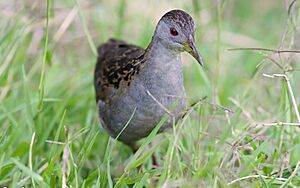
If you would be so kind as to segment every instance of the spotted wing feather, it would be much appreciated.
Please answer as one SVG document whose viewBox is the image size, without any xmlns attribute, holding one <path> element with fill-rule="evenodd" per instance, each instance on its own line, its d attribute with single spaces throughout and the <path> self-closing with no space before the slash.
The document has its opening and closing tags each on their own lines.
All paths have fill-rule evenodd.
<svg viewBox="0 0 300 188">
<path fill-rule="evenodd" d="M 109 93 L 108 92 L 114 89 L 119 89 L 120 85 L 125 82 L 128 87 L 130 82 L 133 78 L 135 74 L 138 74 L 144 61 L 144 56 L 145 50 L 137 46 L 129 44 L 123 41 L 111 39 L 107 42 L 98 47 L 98 57 L 94 77 L 94 83 L 96 91 L 96 100 L 104 100 L 108 97 Z"/>
</svg>

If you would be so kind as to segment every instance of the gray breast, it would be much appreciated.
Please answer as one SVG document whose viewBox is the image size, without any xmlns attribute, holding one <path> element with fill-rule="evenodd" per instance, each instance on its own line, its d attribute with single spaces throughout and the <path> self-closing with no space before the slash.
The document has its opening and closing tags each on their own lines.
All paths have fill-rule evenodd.
<svg viewBox="0 0 300 188">
<path fill-rule="evenodd" d="M 163 129 L 172 125 L 173 119 L 178 120 L 183 114 L 186 107 L 185 100 L 185 91 L 183 85 L 182 65 L 179 55 L 173 56 L 164 56 L 164 52 L 162 56 L 158 56 L 156 51 L 156 56 L 150 57 L 146 63 L 142 71 L 131 82 L 130 87 L 119 87 L 123 89 L 117 91 L 108 102 L 103 103 L 99 102 L 99 110 L 104 128 L 108 131 L 111 136 L 116 137 L 123 128 L 126 123 L 130 120 L 130 122 L 127 127 L 122 133 L 118 139 L 126 143 L 130 143 L 147 136 L 159 122 L 165 113 L 171 112 L 173 116 L 170 116 L 166 123 L 163 125 Z M 133 115 L 132 120 L 129 119 Z"/>
</svg>

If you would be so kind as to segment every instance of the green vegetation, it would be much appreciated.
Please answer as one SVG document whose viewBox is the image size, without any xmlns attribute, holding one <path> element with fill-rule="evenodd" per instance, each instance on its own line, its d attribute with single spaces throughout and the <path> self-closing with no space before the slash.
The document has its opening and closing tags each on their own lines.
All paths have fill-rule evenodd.
<svg viewBox="0 0 300 188">
<path fill-rule="evenodd" d="M 297 116 L 300 102 L 300 65 L 299 60 L 300 36 L 299 32 L 300 10 L 298 1 L 242 1 L 238 0 L 188 1 L 127 1 L 123 0 L 99 1 L 68 0 L 64 1 L 15 1 L 1 0 L 0 5 L 0 143 L 0 186 L 19 187 L 118 187 L 294 187 L 300 187 L 299 167 L 300 163 L 300 120 Z M 190 103 L 196 103 L 187 116 L 168 132 L 156 135 L 157 128 L 148 138 L 140 141 L 141 146 L 137 153 L 133 154 L 128 147 L 108 137 L 101 127 L 97 115 L 93 84 L 93 73 L 96 60 L 96 46 L 113 36 L 145 47 L 149 43 L 156 23 L 162 14 L 175 7 L 183 9 L 190 13 L 196 21 L 197 27 L 196 39 L 198 47 L 206 63 L 203 69 L 189 56 L 183 53 L 185 84 Z M 155 156 L 159 166 L 153 168 L 151 156 Z M 265 49 L 286 50 L 297 50 L 277 53 Z M 256 49 L 227 50 L 231 48 L 252 48 L 250 47 L 266 48 Z"/>
</svg>

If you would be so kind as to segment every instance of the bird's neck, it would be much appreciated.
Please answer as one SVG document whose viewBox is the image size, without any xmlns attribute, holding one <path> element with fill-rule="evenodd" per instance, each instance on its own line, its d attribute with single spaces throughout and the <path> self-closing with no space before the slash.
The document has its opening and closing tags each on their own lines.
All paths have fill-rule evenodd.
<svg viewBox="0 0 300 188">
<path fill-rule="evenodd" d="M 149 61 L 145 64 L 153 69 L 157 69 L 164 70 L 169 72 L 173 70 L 174 69 L 181 69 L 181 59 L 180 52 L 176 51 L 173 49 L 166 47 L 166 46 L 163 41 L 158 38 L 154 37 L 153 38 L 146 50 L 146 54 L 145 55 Z"/>
<path fill-rule="evenodd" d="M 154 93 L 159 92 L 173 94 L 183 95 L 184 91 L 183 84 L 182 65 L 180 55 L 180 53 L 165 47 L 165 45 L 158 40 L 154 39 L 152 41 L 146 50 L 145 57 L 147 60 L 144 65 L 142 76 L 142 80 L 143 80 L 146 87 Z"/>
</svg>

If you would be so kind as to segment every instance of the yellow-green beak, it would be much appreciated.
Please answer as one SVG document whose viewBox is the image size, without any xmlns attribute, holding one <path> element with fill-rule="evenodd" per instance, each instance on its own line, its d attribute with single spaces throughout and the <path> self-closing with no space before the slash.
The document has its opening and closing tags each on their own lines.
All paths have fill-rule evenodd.
<svg viewBox="0 0 300 188">
<path fill-rule="evenodd" d="M 186 42 L 183 45 L 184 50 L 190 54 L 198 61 L 201 66 L 205 65 L 204 64 L 203 60 L 195 45 L 194 41 L 190 40 Z"/>
</svg>

